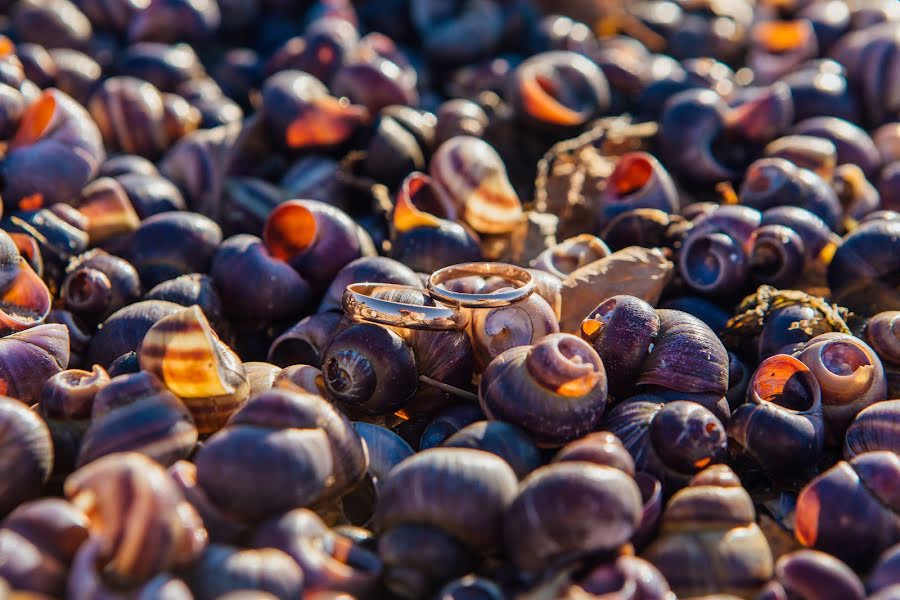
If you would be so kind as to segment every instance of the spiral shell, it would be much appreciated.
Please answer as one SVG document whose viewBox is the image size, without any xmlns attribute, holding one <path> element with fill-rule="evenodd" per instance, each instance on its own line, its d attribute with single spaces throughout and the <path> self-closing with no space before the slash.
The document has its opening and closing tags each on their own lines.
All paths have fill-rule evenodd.
<svg viewBox="0 0 900 600">
<path fill-rule="evenodd" d="M 194 417 L 199 431 L 205 434 L 217 431 L 249 395 L 249 381 L 238 356 L 219 340 L 200 308 L 195 305 L 163 318 L 151 327 L 145 336 L 138 351 L 141 368 L 158 376 L 167 388 L 183 400 Z"/>
<path fill-rule="evenodd" d="M 734 473 L 725 465 L 717 465 L 708 468 L 695 476 L 690 485 L 676 493 L 669 502 L 664 513 L 660 535 L 642 555 L 661 571 L 678 597 L 692 597 L 710 594 L 733 594 L 743 597 L 751 597 L 772 577 L 774 570 L 772 553 L 765 535 L 755 521 L 755 510 L 750 496 L 741 486 Z"/>
<path fill-rule="evenodd" d="M 883 361 L 892 365 L 900 366 L 900 311 L 887 311 L 875 315 L 866 324 L 863 337 Z"/>
<path fill-rule="evenodd" d="M 243 522 L 258 521 L 294 508 L 304 507 L 336 499 L 353 488 L 365 475 L 367 463 L 364 447 L 346 417 L 320 396 L 279 388 L 273 388 L 249 400 L 231 418 L 226 426 L 209 438 L 196 455 L 197 481 L 209 500 L 223 513 Z"/>
<path fill-rule="evenodd" d="M 636 469 L 651 474 L 662 482 L 667 493 L 684 486 L 692 476 L 711 464 L 717 463 L 724 459 L 727 446 L 726 428 L 711 411 L 696 403 L 684 400 L 668 401 L 649 395 L 638 395 L 616 405 L 604 418 L 601 428 L 616 435 L 633 457 Z"/>
<path fill-rule="evenodd" d="M 101 135 L 93 120 L 81 105 L 58 89 L 48 89 L 26 111 L 5 157 L 3 169 L 5 174 L 4 203 L 10 208 L 33 210 L 60 202 L 71 204 L 76 201 L 81 190 L 95 175 L 105 156 Z M 46 177 L 48 172 L 60 172 L 60 177 Z"/>
<path fill-rule="evenodd" d="M 479 399 L 482 409 L 489 418 L 505 421 L 519 426 L 529 432 L 537 443 L 549 446 L 560 446 L 591 431 L 599 422 L 606 404 L 607 390 L 606 372 L 599 356 L 589 344 L 569 334 L 556 333 L 546 336 L 533 346 L 522 346 L 511 348 L 493 359 L 483 374 L 479 388 Z"/>
<path fill-rule="evenodd" d="M 855 415 L 864 408 L 887 397 L 887 385 L 883 365 L 873 349 L 860 339 L 848 334 L 826 333 L 811 339 L 797 355 L 798 359 L 807 365 L 817 380 L 822 391 L 823 409 L 831 433 L 839 438 Z"/>
<path fill-rule="evenodd" d="M 542 252 L 529 264 L 533 268 L 545 271 L 561 279 L 579 268 L 612 254 L 609 248 L 599 237 L 588 234 L 581 234 L 565 240 Z"/>
<path fill-rule="evenodd" d="M 474 350 L 482 369 L 488 365 L 496 356 L 509 349 L 518 346 L 529 346 L 535 344 L 548 335 L 559 332 L 558 322 L 551 308 L 544 299 L 533 293 L 525 300 L 509 306 L 473 311 L 470 329 Z"/>
</svg>

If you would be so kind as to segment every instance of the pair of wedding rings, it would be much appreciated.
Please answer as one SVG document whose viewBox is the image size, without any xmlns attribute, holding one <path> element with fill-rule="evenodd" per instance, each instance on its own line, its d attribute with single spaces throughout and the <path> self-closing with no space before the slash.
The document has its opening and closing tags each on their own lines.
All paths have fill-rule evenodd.
<svg viewBox="0 0 900 600">
<path fill-rule="evenodd" d="M 424 289 L 406 285 L 378 283 L 357 283 L 348 285 L 342 299 L 343 310 L 351 319 L 407 328 L 441 331 L 464 329 L 468 322 L 468 312 L 462 309 L 491 308 L 510 305 L 525 299 L 533 293 L 535 285 L 532 275 L 525 269 L 505 263 L 485 262 L 475 262 L 449 266 L 434 272 L 429 278 Z M 503 289 L 488 293 L 470 293 L 453 291 L 444 286 L 446 282 L 472 276 L 485 278 L 497 277 L 509 282 L 512 289 Z M 419 305 L 377 297 L 398 291 L 409 291 L 420 294 L 424 301 L 433 300 L 435 305 Z"/>
</svg>

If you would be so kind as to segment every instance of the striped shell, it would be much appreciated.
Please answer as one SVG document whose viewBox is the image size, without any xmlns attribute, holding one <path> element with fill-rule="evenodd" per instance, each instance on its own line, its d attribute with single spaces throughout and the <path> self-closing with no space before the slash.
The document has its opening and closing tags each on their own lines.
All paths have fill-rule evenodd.
<svg viewBox="0 0 900 600">
<path fill-rule="evenodd" d="M 160 320 L 148 331 L 138 351 L 139 362 L 142 369 L 158 376 L 168 389 L 183 399 L 193 416 L 201 434 L 211 433 L 219 429 L 233 412 L 238 408 L 249 395 L 250 386 L 246 371 L 236 354 L 219 340 L 199 306 L 193 305 Z"/>
<path fill-rule="evenodd" d="M 457 136 L 448 140 L 439 147 L 432 158 L 430 172 L 433 179 L 443 187 L 460 208 L 464 220 L 478 233 L 495 234 L 511 232 L 520 222 L 523 215 L 521 203 L 508 178 L 506 168 L 499 154 L 487 143 L 480 139 L 469 136 Z"/>
</svg>

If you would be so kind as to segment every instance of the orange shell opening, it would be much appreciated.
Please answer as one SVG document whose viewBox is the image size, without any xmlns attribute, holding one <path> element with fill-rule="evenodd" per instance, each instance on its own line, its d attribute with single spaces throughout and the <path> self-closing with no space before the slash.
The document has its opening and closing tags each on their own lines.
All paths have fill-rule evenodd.
<svg viewBox="0 0 900 600">
<path fill-rule="evenodd" d="M 413 204 L 411 197 L 423 186 L 429 181 L 425 176 L 420 177 L 409 177 L 404 183 L 397 195 L 392 216 L 392 222 L 395 229 L 400 233 L 421 227 L 438 228 L 441 223 L 441 219 L 429 213 L 420 210 Z"/>
<path fill-rule="evenodd" d="M 299 148 L 313 146 L 328 146 L 338 144 L 346 140 L 353 132 L 360 123 L 368 119 L 369 113 L 365 107 L 351 104 L 347 98 L 336 98 L 329 96 L 321 96 L 310 101 L 309 106 L 289 125 L 285 135 L 285 141 L 290 148 Z"/>
<path fill-rule="evenodd" d="M 602 329 L 604 326 L 603 322 L 595 319 L 587 318 L 582 322 L 581 327 L 582 338 L 589 340 L 593 339 Z"/>
<path fill-rule="evenodd" d="M 18 129 L 11 143 L 13 148 L 29 145 L 40 139 L 48 130 L 56 111 L 56 100 L 51 92 L 45 91 L 40 97 L 27 108 L 23 116 Z"/>
<path fill-rule="evenodd" d="M 314 214 L 298 200 L 283 202 L 274 209 L 266 221 L 263 233 L 264 242 L 271 255 L 277 259 L 286 261 L 308 249 L 314 242 L 317 235 L 318 227 Z"/>
<path fill-rule="evenodd" d="M 620 157 L 613 172 L 610 176 L 609 183 L 615 191 L 618 196 L 625 196 L 641 189 L 648 183 L 653 174 L 653 167 L 649 158 L 641 153 L 629 153 Z"/>
<path fill-rule="evenodd" d="M 754 41 L 770 53 L 783 53 L 797 50 L 807 44 L 812 33 L 809 23 L 802 20 L 794 21 L 768 21 L 757 24 L 753 32 Z"/>
<path fill-rule="evenodd" d="M 526 77 L 520 83 L 520 95 L 526 112 L 538 120 L 562 126 L 576 126 L 584 123 L 584 118 L 580 113 L 561 104 L 553 95 L 555 86 L 546 76 L 538 75 L 534 77 Z"/>
<path fill-rule="evenodd" d="M 26 259 L 29 264 L 40 264 L 42 257 L 39 245 L 35 238 L 25 233 L 9 232 L 8 235 L 13 241 L 20 254 Z"/>
<path fill-rule="evenodd" d="M 49 313 L 51 306 L 51 295 L 46 285 L 24 258 L 20 258 L 18 272 L 16 276 L 7 288 L 0 296 L 0 326 L 15 331 L 25 330 L 44 321 Z"/>
<path fill-rule="evenodd" d="M 602 373 L 598 372 L 594 372 L 572 380 L 567 382 L 559 386 L 556 390 L 557 394 L 567 397 L 579 397 L 584 395 L 591 391 L 602 377 Z"/>
<path fill-rule="evenodd" d="M 803 545 L 807 547 L 811 547 L 815 545 L 818 535 L 818 528 L 821 504 L 813 488 L 807 487 L 798 496 L 795 514 L 795 534 L 798 541 Z"/>
<path fill-rule="evenodd" d="M 0 36 L 0 56 L 5 57 L 14 54 L 15 50 L 15 46 L 11 39 L 6 36 Z"/>
</svg>

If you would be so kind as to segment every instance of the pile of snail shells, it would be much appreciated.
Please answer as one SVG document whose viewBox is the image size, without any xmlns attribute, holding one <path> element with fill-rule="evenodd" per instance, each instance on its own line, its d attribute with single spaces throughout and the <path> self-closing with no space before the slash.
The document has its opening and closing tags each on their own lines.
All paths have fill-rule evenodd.
<svg viewBox="0 0 900 600">
<path fill-rule="evenodd" d="M 449 3 L 432 0 L 11 0 L 0 7 L 0 597 L 99 599 L 335 598 L 448 600 L 533 598 L 886 600 L 900 597 L 900 11 L 896 0 L 726 3 L 497 0 Z M 509 304 L 459 308 L 458 329 L 443 331 L 384 325 L 345 313 L 344 292 L 353 284 L 390 284 L 373 294 L 410 311 L 447 308 L 428 287 L 429 276 L 453 264 L 506 263 L 527 271 L 534 290 Z M 522 283 L 487 274 L 458 277 L 440 284 L 456 294 L 501 294 Z"/>
</svg>

